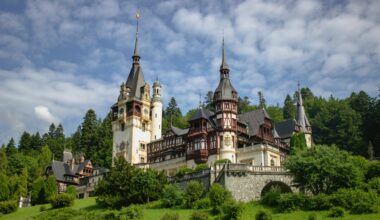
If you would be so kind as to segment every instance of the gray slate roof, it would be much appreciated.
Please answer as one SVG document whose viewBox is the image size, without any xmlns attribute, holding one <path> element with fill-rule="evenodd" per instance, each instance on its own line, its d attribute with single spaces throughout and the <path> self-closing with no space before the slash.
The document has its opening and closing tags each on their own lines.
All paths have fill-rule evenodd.
<svg viewBox="0 0 380 220">
<path fill-rule="evenodd" d="M 126 83 L 126 87 L 129 87 L 130 89 L 130 98 L 138 98 L 138 100 L 141 96 L 141 87 L 145 86 L 146 83 L 144 79 L 144 75 L 143 73 L 140 65 L 132 65 L 132 67 L 127 80 Z"/>
<path fill-rule="evenodd" d="M 66 162 L 58 161 L 53 160 L 51 164 L 51 167 L 53 172 L 56 179 L 60 181 L 66 181 L 65 176 L 66 175 L 75 175 L 75 173 L 71 170 L 69 166 Z"/>
<path fill-rule="evenodd" d="M 248 123 L 248 129 L 249 129 L 248 133 L 250 136 L 257 135 L 258 131 L 259 131 L 260 125 L 264 123 L 264 119 L 266 118 L 271 119 L 265 109 L 260 109 L 256 110 L 248 112 L 241 114 L 238 115 L 238 120 L 246 123 L 247 125 Z"/>
<path fill-rule="evenodd" d="M 69 151 L 65 151 L 64 150 L 63 155 L 62 161 L 67 162 L 67 161 L 72 159 L 73 157 L 72 153 Z"/>
<path fill-rule="evenodd" d="M 294 120 L 296 119 L 289 119 L 284 121 L 276 123 L 275 125 L 275 129 L 280 137 L 281 138 L 287 138 L 291 137 L 294 131 L 297 124 L 298 123 Z"/>
<path fill-rule="evenodd" d="M 196 120 L 202 118 L 209 120 L 211 119 L 209 118 L 215 114 L 207 109 L 203 108 L 199 108 L 195 113 L 189 120 L 190 121 Z"/>
<path fill-rule="evenodd" d="M 233 100 L 237 101 L 237 95 L 236 95 L 235 99 L 233 96 L 233 92 L 237 94 L 235 88 L 233 87 L 229 78 L 221 78 L 219 84 L 214 93 L 214 101 L 221 100 Z"/>
<path fill-rule="evenodd" d="M 178 128 L 174 126 L 171 126 L 171 130 L 177 135 L 180 136 L 188 133 L 189 129 L 188 128 L 184 129 Z"/>
</svg>

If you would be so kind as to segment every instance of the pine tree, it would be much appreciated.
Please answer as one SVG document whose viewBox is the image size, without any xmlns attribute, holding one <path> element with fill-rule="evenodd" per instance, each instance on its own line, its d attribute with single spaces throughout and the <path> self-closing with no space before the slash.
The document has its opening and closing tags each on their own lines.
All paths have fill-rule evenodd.
<svg viewBox="0 0 380 220">
<path fill-rule="evenodd" d="M 264 95 L 262 91 L 260 91 L 258 92 L 259 100 L 259 108 L 262 109 L 266 108 L 266 101 L 264 97 Z"/>
<path fill-rule="evenodd" d="M 215 111 L 215 108 L 213 100 L 214 93 L 212 91 L 208 91 L 204 99 L 205 99 L 205 103 L 204 108 L 205 108 L 211 111 Z"/>
<path fill-rule="evenodd" d="M 42 204 L 46 202 L 45 200 L 44 191 L 44 179 L 41 177 L 39 177 L 33 182 L 31 192 L 31 201 L 33 205 L 40 204 Z"/>
<path fill-rule="evenodd" d="M 91 110 L 88 110 L 84 118 L 84 120 L 81 126 L 82 130 L 81 131 L 81 143 L 80 141 L 81 146 L 80 149 L 82 153 L 84 153 L 86 158 L 92 158 L 93 155 L 96 149 L 97 143 L 96 133 L 98 124 L 97 118 L 96 114 L 94 110 L 90 109 Z"/>
<path fill-rule="evenodd" d="M 6 153 L 6 148 L 2 147 L 0 150 L 0 173 L 5 173 L 3 174 L 7 173 L 8 165 L 8 159 Z"/>
<path fill-rule="evenodd" d="M 32 149 L 32 144 L 31 135 L 27 132 L 25 130 L 21 136 L 19 143 L 19 148 L 18 146 L 19 151 L 23 153 L 27 153 L 31 151 Z"/>
<path fill-rule="evenodd" d="M 56 178 L 52 175 L 50 175 L 46 180 L 44 184 L 44 191 L 45 201 L 49 201 L 50 199 L 51 198 L 56 195 L 58 191 L 57 190 Z"/>
<path fill-rule="evenodd" d="M 37 159 L 38 165 L 40 169 L 40 173 L 43 174 L 47 166 L 51 163 L 52 159 L 52 153 L 49 148 L 48 146 L 44 146 L 43 148 L 42 146 L 41 152 L 38 157 Z"/>
<path fill-rule="evenodd" d="M 54 159 L 59 160 L 61 160 L 62 157 L 65 144 L 65 139 L 63 126 L 60 123 L 58 127 L 57 128 L 53 122 L 49 127 L 49 129 L 48 133 L 44 134 L 43 137 L 43 143 L 41 144 L 45 145 L 49 146 L 49 147 L 52 152 L 54 156 Z"/>
<path fill-rule="evenodd" d="M 3 201 L 4 201 L 8 200 L 10 196 L 10 192 L 8 186 L 8 178 L 4 173 L 0 172 L 0 202 Z"/>
<path fill-rule="evenodd" d="M 294 119 L 295 117 L 296 108 L 295 107 L 293 101 L 290 96 L 289 94 L 288 94 L 285 99 L 284 103 L 283 114 L 284 119 Z"/>
<path fill-rule="evenodd" d="M 14 141 L 13 137 L 12 137 L 6 147 L 6 151 L 7 157 L 11 157 L 10 156 L 15 154 L 16 152 L 17 154 L 17 149 L 15 145 L 15 141 Z"/>
<path fill-rule="evenodd" d="M 31 136 L 31 147 L 35 150 L 40 150 L 42 146 L 42 139 L 39 132 L 36 132 L 35 134 Z"/>
<path fill-rule="evenodd" d="M 94 157 L 92 158 L 92 162 L 102 167 L 111 168 L 112 162 L 112 145 L 113 141 L 112 124 L 112 112 L 109 112 L 102 122 L 100 124 L 97 129 L 96 135 L 97 135 L 98 142 L 98 146 L 97 150 L 94 154 Z"/>
</svg>

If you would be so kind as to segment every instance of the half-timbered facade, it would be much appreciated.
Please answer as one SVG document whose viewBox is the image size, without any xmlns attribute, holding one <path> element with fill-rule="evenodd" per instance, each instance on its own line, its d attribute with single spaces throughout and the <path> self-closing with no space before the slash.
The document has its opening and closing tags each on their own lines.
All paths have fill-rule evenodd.
<svg viewBox="0 0 380 220">
<path fill-rule="evenodd" d="M 150 99 L 150 86 L 145 83 L 143 74 L 141 70 L 137 48 L 137 36 L 132 69 L 125 84 L 122 84 L 118 101 L 112 106 L 113 116 L 113 126 L 114 144 L 113 157 L 122 156 L 132 163 L 160 170 L 166 170 L 168 175 L 173 175 L 181 167 L 193 168 L 198 164 L 206 163 L 210 166 L 219 160 L 227 160 L 233 163 L 244 163 L 259 166 L 280 166 L 289 151 L 289 142 L 291 135 L 295 132 L 306 132 L 311 144 L 311 127 L 304 112 L 300 90 L 297 107 L 297 121 L 293 119 L 275 124 L 264 108 L 244 113 L 238 115 L 238 91 L 233 87 L 230 77 L 230 71 L 227 61 L 223 39 L 222 54 L 222 60 L 219 71 L 220 80 L 214 92 L 213 101 L 215 112 L 200 107 L 190 119 L 188 128 L 182 129 L 171 126 L 169 130 L 161 135 L 162 112 L 161 91 L 161 85 L 156 81 L 153 86 L 153 97 Z"/>
</svg>

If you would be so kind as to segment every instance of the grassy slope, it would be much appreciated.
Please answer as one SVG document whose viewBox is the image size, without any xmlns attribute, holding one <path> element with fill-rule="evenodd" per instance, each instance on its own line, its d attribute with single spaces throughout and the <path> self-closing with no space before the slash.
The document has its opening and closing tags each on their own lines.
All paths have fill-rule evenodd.
<svg viewBox="0 0 380 220">
<path fill-rule="evenodd" d="M 149 220 L 159 219 L 166 213 L 178 213 L 181 219 L 187 220 L 193 211 L 194 210 L 180 209 L 166 209 L 146 208 L 143 210 L 144 214 L 144 219 Z M 16 212 L 11 214 L 0 217 L 0 220 L 22 220 L 40 213 L 40 206 L 34 206 L 32 207 L 20 209 Z M 86 199 L 76 200 L 73 209 L 81 209 L 87 211 L 98 213 L 104 212 L 106 210 L 97 207 L 95 202 L 95 198 L 88 198 Z M 309 215 L 313 212 L 309 212 L 297 211 L 298 212 L 286 213 L 273 213 L 273 220 L 303 220 L 307 219 Z M 245 206 L 242 218 L 244 220 L 249 220 L 254 219 L 255 214 L 260 210 L 264 208 L 260 205 L 256 203 L 249 203 L 244 205 Z M 348 215 L 347 212 L 345 217 L 339 219 L 352 220 L 357 219 L 376 220 L 380 219 L 380 214 L 356 215 Z M 334 219 L 327 217 L 327 210 L 322 212 L 315 212 L 317 215 L 317 219 Z M 46 205 L 47 209 L 51 206 Z"/>
</svg>

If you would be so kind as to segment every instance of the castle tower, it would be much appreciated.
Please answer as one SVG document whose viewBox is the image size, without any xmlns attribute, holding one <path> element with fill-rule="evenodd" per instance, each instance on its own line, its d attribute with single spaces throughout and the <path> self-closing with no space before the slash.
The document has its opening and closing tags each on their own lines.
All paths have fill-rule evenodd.
<svg viewBox="0 0 380 220">
<path fill-rule="evenodd" d="M 132 57 L 133 63 L 126 82 L 121 84 L 120 93 L 117 103 L 112 106 L 113 118 L 112 124 L 113 134 L 113 158 L 121 156 L 125 158 L 129 162 L 133 164 L 142 163 L 146 163 L 147 159 L 147 154 L 146 145 L 151 141 L 151 130 L 152 122 L 150 116 L 151 107 L 150 90 L 150 86 L 145 82 L 144 77 L 140 63 L 140 57 L 138 47 L 138 19 L 137 21 L 136 36 L 134 52 Z"/>
<path fill-rule="evenodd" d="M 162 112 L 163 108 L 161 96 L 161 85 L 157 78 L 156 80 L 153 84 L 153 91 L 152 108 L 152 112 L 151 116 L 152 120 L 152 126 L 151 139 L 154 140 L 160 139 L 162 134 Z"/>
<path fill-rule="evenodd" d="M 312 143 L 312 131 L 311 126 L 309 122 L 304 109 L 302 96 L 300 88 L 300 84 L 298 82 L 297 101 L 297 122 L 300 126 L 301 128 L 301 132 L 305 133 L 306 143 L 308 147 L 311 147 Z"/>
<path fill-rule="evenodd" d="M 237 106 L 238 98 L 237 93 L 230 81 L 229 74 L 230 71 L 227 62 L 224 41 L 223 37 L 222 52 L 222 62 L 220 68 L 220 80 L 219 84 L 214 93 L 215 112 L 217 121 L 218 135 L 218 139 L 217 143 L 219 150 L 219 159 L 228 159 L 235 164 L 236 160 L 237 132 Z"/>
</svg>

